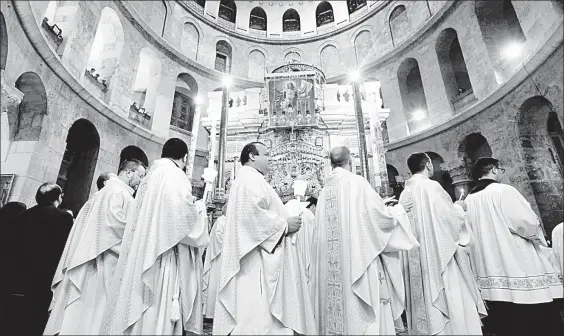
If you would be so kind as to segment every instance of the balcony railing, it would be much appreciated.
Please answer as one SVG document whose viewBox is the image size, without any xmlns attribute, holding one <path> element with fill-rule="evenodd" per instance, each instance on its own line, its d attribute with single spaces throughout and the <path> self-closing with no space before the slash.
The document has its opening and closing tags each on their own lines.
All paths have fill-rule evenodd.
<svg viewBox="0 0 564 336">
<path fill-rule="evenodd" d="M 63 42 L 62 31 L 56 24 L 50 25 L 48 22 L 48 20 L 45 16 L 42 21 L 42 28 L 49 34 L 47 34 L 52 41 L 56 46 L 57 49 L 61 44 Z"/>
<path fill-rule="evenodd" d="M 92 83 L 99 88 L 104 93 L 106 93 L 109 85 L 105 79 L 100 80 L 100 74 L 97 74 L 95 68 L 91 68 L 90 70 L 86 69 L 85 72 L 85 77 Z"/>
<path fill-rule="evenodd" d="M 235 23 L 231 22 L 220 17 L 218 17 L 217 21 L 219 25 L 226 28 L 234 31 L 236 30 L 236 26 Z"/>
<path fill-rule="evenodd" d="M 129 119 L 135 122 L 141 126 L 145 128 L 150 129 L 151 123 L 151 117 L 148 113 L 144 107 L 138 107 L 136 102 L 135 103 L 134 101 L 130 107 L 129 115 Z"/>
</svg>

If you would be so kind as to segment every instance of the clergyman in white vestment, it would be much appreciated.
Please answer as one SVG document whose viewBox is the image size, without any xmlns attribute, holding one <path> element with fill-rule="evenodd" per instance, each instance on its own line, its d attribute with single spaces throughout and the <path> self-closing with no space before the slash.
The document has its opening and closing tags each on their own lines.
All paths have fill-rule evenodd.
<svg viewBox="0 0 564 336">
<path fill-rule="evenodd" d="M 240 158 L 242 165 L 233 184 L 229 197 L 223 243 L 221 273 L 214 316 L 213 335 L 268 335 L 317 334 L 312 309 L 303 262 L 292 242 L 292 234 L 300 228 L 301 218 L 288 216 L 285 206 L 272 187 L 268 184 L 263 175 L 268 172 L 268 150 L 263 143 L 250 143 L 243 148 Z"/>
<path fill-rule="evenodd" d="M 555 334 L 562 335 L 564 331 L 557 307 L 552 299 L 563 298 L 562 278 L 560 270 L 554 268 L 550 262 L 553 252 L 547 246 L 538 217 L 524 197 L 512 186 L 500 183 L 504 170 L 497 159 L 491 158 L 479 158 L 474 165 L 472 174 L 477 183 L 466 199 L 468 223 L 474 234 L 474 243 L 469 248 L 472 263 L 482 295 L 488 307 L 488 317 L 484 319 L 484 329 L 499 336 L 540 334 L 541 335 Z"/>
<path fill-rule="evenodd" d="M 109 178 L 105 183 L 105 187 L 96 193 L 81 209 L 73 226 L 52 283 L 53 298 L 50 309 L 50 316 L 44 332 L 45 335 L 74 335 L 78 334 L 93 335 L 99 332 L 108 293 L 118 259 L 125 226 L 127 212 L 133 199 L 132 194 L 145 174 L 145 168 L 139 160 L 127 159 L 121 164 L 117 176 Z"/>
<path fill-rule="evenodd" d="M 306 202 L 300 202 L 296 199 L 289 200 L 285 205 L 290 215 L 298 215 L 302 220 L 302 226 L 296 234 L 296 238 L 293 241 L 297 247 L 298 253 L 303 260 L 305 268 L 307 280 L 310 288 L 310 294 L 312 287 L 311 267 L 312 263 L 311 256 L 315 234 L 315 218 L 314 214 L 316 209 L 317 199 L 314 197 L 309 197 Z"/>
<path fill-rule="evenodd" d="M 564 241 L 563 233 L 563 229 L 564 223 L 560 223 L 552 230 L 552 248 L 560 265 L 560 269 L 561 273 L 564 273 L 564 254 L 563 247 L 564 249 L 563 239 Z"/>
<path fill-rule="evenodd" d="M 434 171 L 431 160 L 426 153 L 413 153 L 407 160 L 408 166 L 413 175 L 406 183 L 406 187 L 400 197 L 400 205 L 411 200 L 413 207 L 408 213 L 413 231 L 421 247 L 407 252 L 407 265 L 405 272 L 408 305 L 406 309 L 410 334 L 443 335 L 481 335 L 481 318 L 487 314 L 472 271 L 466 246 L 471 243 L 472 233 L 465 223 L 464 203 L 458 200 L 455 205 L 448 194 L 439 183 L 430 179 Z"/>
<path fill-rule="evenodd" d="M 204 316 L 207 318 L 213 318 L 214 314 L 217 291 L 221 268 L 221 255 L 226 216 L 226 205 L 225 205 L 221 216 L 217 218 L 210 233 L 210 243 L 207 249 L 205 257 L 203 275 Z"/>
<path fill-rule="evenodd" d="M 201 201 L 195 202 L 191 192 L 191 184 L 183 169 L 186 165 L 188 147 L 182 139 L 171 138 L 163 146 L 161 158 L 152 163 L 145 178 L 140 183 L 136 198 L 129 213 L 123 241 L 123 251 L 120 255 L 100 334 L 109 335 L 182 335 L 183 329 L 191 333 L 201 333 L 203 320 L 202 301 L 202 262 L 200 250 L 209 243 L 205 206 Z"/>
<path fill-rule="evenodd" d="M 409 232 L 407 218 L 402 206 L 398 204 L 393 210 L 386 207 L 382 199 L 365 178 L 350 172 L 350 151 L 345 147 L 336 147 L 331 152 L 331 163 L 334 168 L 319 196 L 315 219 L 317 232 L 312 268 L 312 272 L 315 279 L 315 315 L 320 335 L 395 335 L 394 319 L 400 319 L 404 309 L 405 292 L 398 250 L 407 250 L 419 245 L 414 236 Z M 395 219 L 391 212 L 395 212 L 402 222 Z"/>
</svg>

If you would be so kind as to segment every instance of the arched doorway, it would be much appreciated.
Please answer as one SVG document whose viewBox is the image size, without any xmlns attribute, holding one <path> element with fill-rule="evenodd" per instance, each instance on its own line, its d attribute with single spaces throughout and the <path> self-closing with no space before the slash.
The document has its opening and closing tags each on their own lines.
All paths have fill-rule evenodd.
<svg viewBox="0 0 564 336">
<path fill-rule="evenodd" d="M 133 145 L 129 145 L 122 150 L 120 154 L 120 159 L 119 166 L 121 166 L 122 162 L 127 159 L 136 159 L 140 161 L 147 167 L 149 166 L 149 161 L 144 151 L 138 147 Z"/>
<path fill-rule="evenodd" d="M 562 128 L 550 101 L 539 96 L 527 99 L 521 106 L 519 111 L 518 126 L 519 138 L 523 155 L 523 161 L 546 233 L 550 235 L 554 226 L 561 222 L 564 215 L 563 186 L 564 181 L 561 172 L 562 167 L 559 162 L 559 153 L 562 153 L 562 147 L 561 137 L 563 133 Z"/>
<path fill-rule="evenodd" d="M 85 119 L 78 119 L 69 129 L 66 141 L 66 146 L 57 180 L 57 184 L 62 187 L 64 193 L 63 200 L 64 207 L 73 211 L 76 214 L 88 199 L 93 179 L 100 147 L 100 138 L 96 127 L 89 121 Z"/>
<path fill-rule="evenodd" d="M 400 195 L 404 188 L 403 188 L 402 184 L 398 182 L 397 178 L 399 175 L 398 171 L 393 165 L 387 164 L 386 166 L 387 170 L 389 186 L 391 191 L 393 192 L 393 196 L 394 196 L 399 200 Z"/>
<path fill-rule="evenodd" d="M 431 178 L 439 183 L 443 188 L 451 197 L 453 201 L 455 198 L 455 192 L 452 179 L 449 172 L 443 169 L 441 165 L 444 163 L 444 159 L 438 154 L 434 152 L 425 152 L 430 158 L 432 162 L 434 170 L 434 174 Z"/>
<path fill-rule="evenodd" d="M 459 147 L 458 152 L 459 157 L 463 158 L 464 163 L 466 170 L 468 179 L 471 177 L 471 172 L 473 165 L 479 157 L 492 157 L 492 151 L 487 140 L 484 136 L 479 133 L 471 133 L 463 140 Z"/>
<path fill-rule="evenodd" d="M 0 12 L 0 69 L 5 70 L 6 63 L 7 59 L 8 47 L 8 40 L 7 29 L 3 13 Z"/>
</svg>

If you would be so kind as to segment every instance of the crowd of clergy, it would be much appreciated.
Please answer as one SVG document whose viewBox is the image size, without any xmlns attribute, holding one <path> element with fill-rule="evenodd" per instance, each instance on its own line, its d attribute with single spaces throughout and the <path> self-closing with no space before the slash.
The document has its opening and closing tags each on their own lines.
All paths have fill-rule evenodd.
<svg viewBox="0 0 564 336">
<path fill-rule="evenodd" d="M 75 217 L 59 208 L 63 192 L 57 184 L 44 183 L 37 192 L 37 205 L 27 210 L 21 204 L 9 203 L 0 210 L 2 224 L 11 228 L 2 240 L 4 273 L 2 277 L 2 329 L 12 335 L 169 335 L 202 334 L 204 317 L 213 320 L 213 335 L 394 335 L 399 332 L 420 335 L 564 335 L 562 308 L 563 287 L 562 223 L 553 230 L 552 245 L 546 240 L 539 218 L 517 189 L 502 182 L 505 168 L 495 158 L 479 158 L 471 171 L 476 184 L 466 197 L 454 202 L 440 184 L 430 178 L 434 174 L 432 160 L 424 153 L 412 153 L 406 163 L 412 174 L 398 200 L 382 198 L 364 177 L 351 173 L 351 153 L 347 147 L 336 147 L 330 151 L 331 172 L 317 198 L 284 203 L 265 178 L 269 170 L 269 149 L 260 142 L 247 143 L 240 155 L 241 165 L 221 215 L 210 228 L 206 203 L 193 197 L 190 181 L 185 172 L 189 146 L 181 139 L 171 138 L 164 144 L 161 157 L 146 167 L 137 159 L 126 159 L 116 172 L 101 175 L 97 190 Z"/>
</svg>

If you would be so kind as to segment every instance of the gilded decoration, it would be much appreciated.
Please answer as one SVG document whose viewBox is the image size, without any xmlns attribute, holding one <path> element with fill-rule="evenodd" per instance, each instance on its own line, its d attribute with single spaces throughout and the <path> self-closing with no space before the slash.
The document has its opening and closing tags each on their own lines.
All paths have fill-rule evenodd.
<svg viewBox="0 0 564 336">
<path fill-rule="evenodd" d="M 308 181 L 308 186 L 304 197 L 317 196 L 323 187 L 325 162 L 328 155 L 327 151 L 321 146 L 315 145 L 323 135 L 321 131 L 314 129 L 293 130 L 289 129 L 275 130 L 277 131 L 272 130 L 260 136 L 260 140 L 269 146 L 270 162 L 271 170 L 266 178 L 284 202 L 294 198 L 293 186 L 294 180 L 303 180 Z"/>
</svg>

